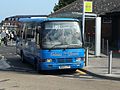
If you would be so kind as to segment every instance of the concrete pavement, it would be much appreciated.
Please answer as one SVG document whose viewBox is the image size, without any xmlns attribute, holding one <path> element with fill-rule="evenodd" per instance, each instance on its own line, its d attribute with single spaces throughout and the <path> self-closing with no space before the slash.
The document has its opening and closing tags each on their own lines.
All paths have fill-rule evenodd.
<svg viewBox="0 0 120 90">
<path fill-rule="evenodd" d="M 113 53 L 112 68 L 112 73 L 110 74 L 108 74 L 108 56 L 107 56 L 103 54 L 101 54 L 101 57 L 96 57 L 92 54 L 89 54 L 89 59 L 88 66 L 85 67 L 84 71 L 88 72 L 87 73 L 97 77 L 104 78 L 104 79 L 119 80 L 120 82 L 120 53 Z"/>
</svg>

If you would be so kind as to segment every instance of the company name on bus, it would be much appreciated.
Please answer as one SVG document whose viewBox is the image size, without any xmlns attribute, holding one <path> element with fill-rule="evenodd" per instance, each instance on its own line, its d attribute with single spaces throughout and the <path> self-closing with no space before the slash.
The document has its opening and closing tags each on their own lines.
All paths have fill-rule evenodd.
<svg viewBox="0 0 120 90">
<path fill-rule="evenodd" d="M 56 52 L 52 53 L 51 52 L 51 56 L 62 56 L 62 54 L 58 53 L 54 53 Z"/>
<path fill-rule="evenodd" d="M 56 52 L 50 54 L 52 55 L 50 56 L 78 56 L 79 54 L 80 53 L 72 52 L 64 52 L 63 55 L 61 54 L 63 53 L 54 53 Z"/>
</svg>

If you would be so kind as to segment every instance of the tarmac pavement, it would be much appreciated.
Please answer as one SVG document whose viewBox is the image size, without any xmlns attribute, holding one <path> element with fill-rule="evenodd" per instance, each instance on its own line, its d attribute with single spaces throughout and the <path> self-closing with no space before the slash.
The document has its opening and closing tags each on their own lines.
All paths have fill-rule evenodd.
<svg viewBox="0 0 120 90">
<path fill-rule="evenodd" d="M 89 74 L 96 77 L 104 78 L 105 79 L 116 80 L 120 81 L 120 53 L 113 53 L 112 68 L 112 73 L 110 74 L 108 74 L 108 60 L 109 60 L 107 55 L 103 54 L 102 53 L 100 57 L 96 57 L 93 53 L 93 51 L 91 54 L 91 51 L 89 51 L 90 55 L 89 53 L 88 66 L 87 66 L 82 70 L 84 71 L 88 74 Z M 8 42 L 8 46 L 9 45 L 15 46 L 15 42 L 12 42 L 12 45 L 11 42 Z M 0 60 L 1 58 L 0 62 L 5 63 L 4 66 L 5 64 L 8 68 L 10 66 L 8 65 L 4 62 L 2 62 L 2 59 L 0 55 Z"/>
<path fill-rule="evenodd" d="M 84 71 L 91 75 L 102 78 L 107 79 L 113 80 L 117 80 L 120 81 L 120 53 L 113 53 L 112 64 L 112 71 L 111 69 L 112 73 L 110 74 L 108 74 L 108 60 L 109 60 L 107 55 L 101 54 L 101 56 L 99 57 L 95 57 L 95 55 L 91 54 L 89 56 L 88 62 L 88 66 L 86 66 L 84 70 L 82 71 Z"/>
</svg>

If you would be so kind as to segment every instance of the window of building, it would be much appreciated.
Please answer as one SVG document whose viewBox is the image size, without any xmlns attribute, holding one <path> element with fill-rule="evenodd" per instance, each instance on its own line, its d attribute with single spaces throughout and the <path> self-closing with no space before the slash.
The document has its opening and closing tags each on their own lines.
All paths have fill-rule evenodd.
<svg viewBox="0 0 120 90">
<path fill-rule="evenodd" d="M 103 23 L 112 23 L 112 21 L 111 17 L 103 17 Z"/>
</svg>

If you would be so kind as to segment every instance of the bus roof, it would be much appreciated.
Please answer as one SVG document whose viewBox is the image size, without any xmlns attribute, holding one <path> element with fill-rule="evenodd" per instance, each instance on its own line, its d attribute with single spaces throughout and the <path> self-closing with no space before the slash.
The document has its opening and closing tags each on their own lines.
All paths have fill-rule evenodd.
<svg viewBox="0 0 120 90">
<path fill-rule="evenodd" d="M 20 18 L 19 21 L 22 22 L 39 22 L 52 21 L 78 21 L 78 19 L 68 18 Z"/>
</svg>

